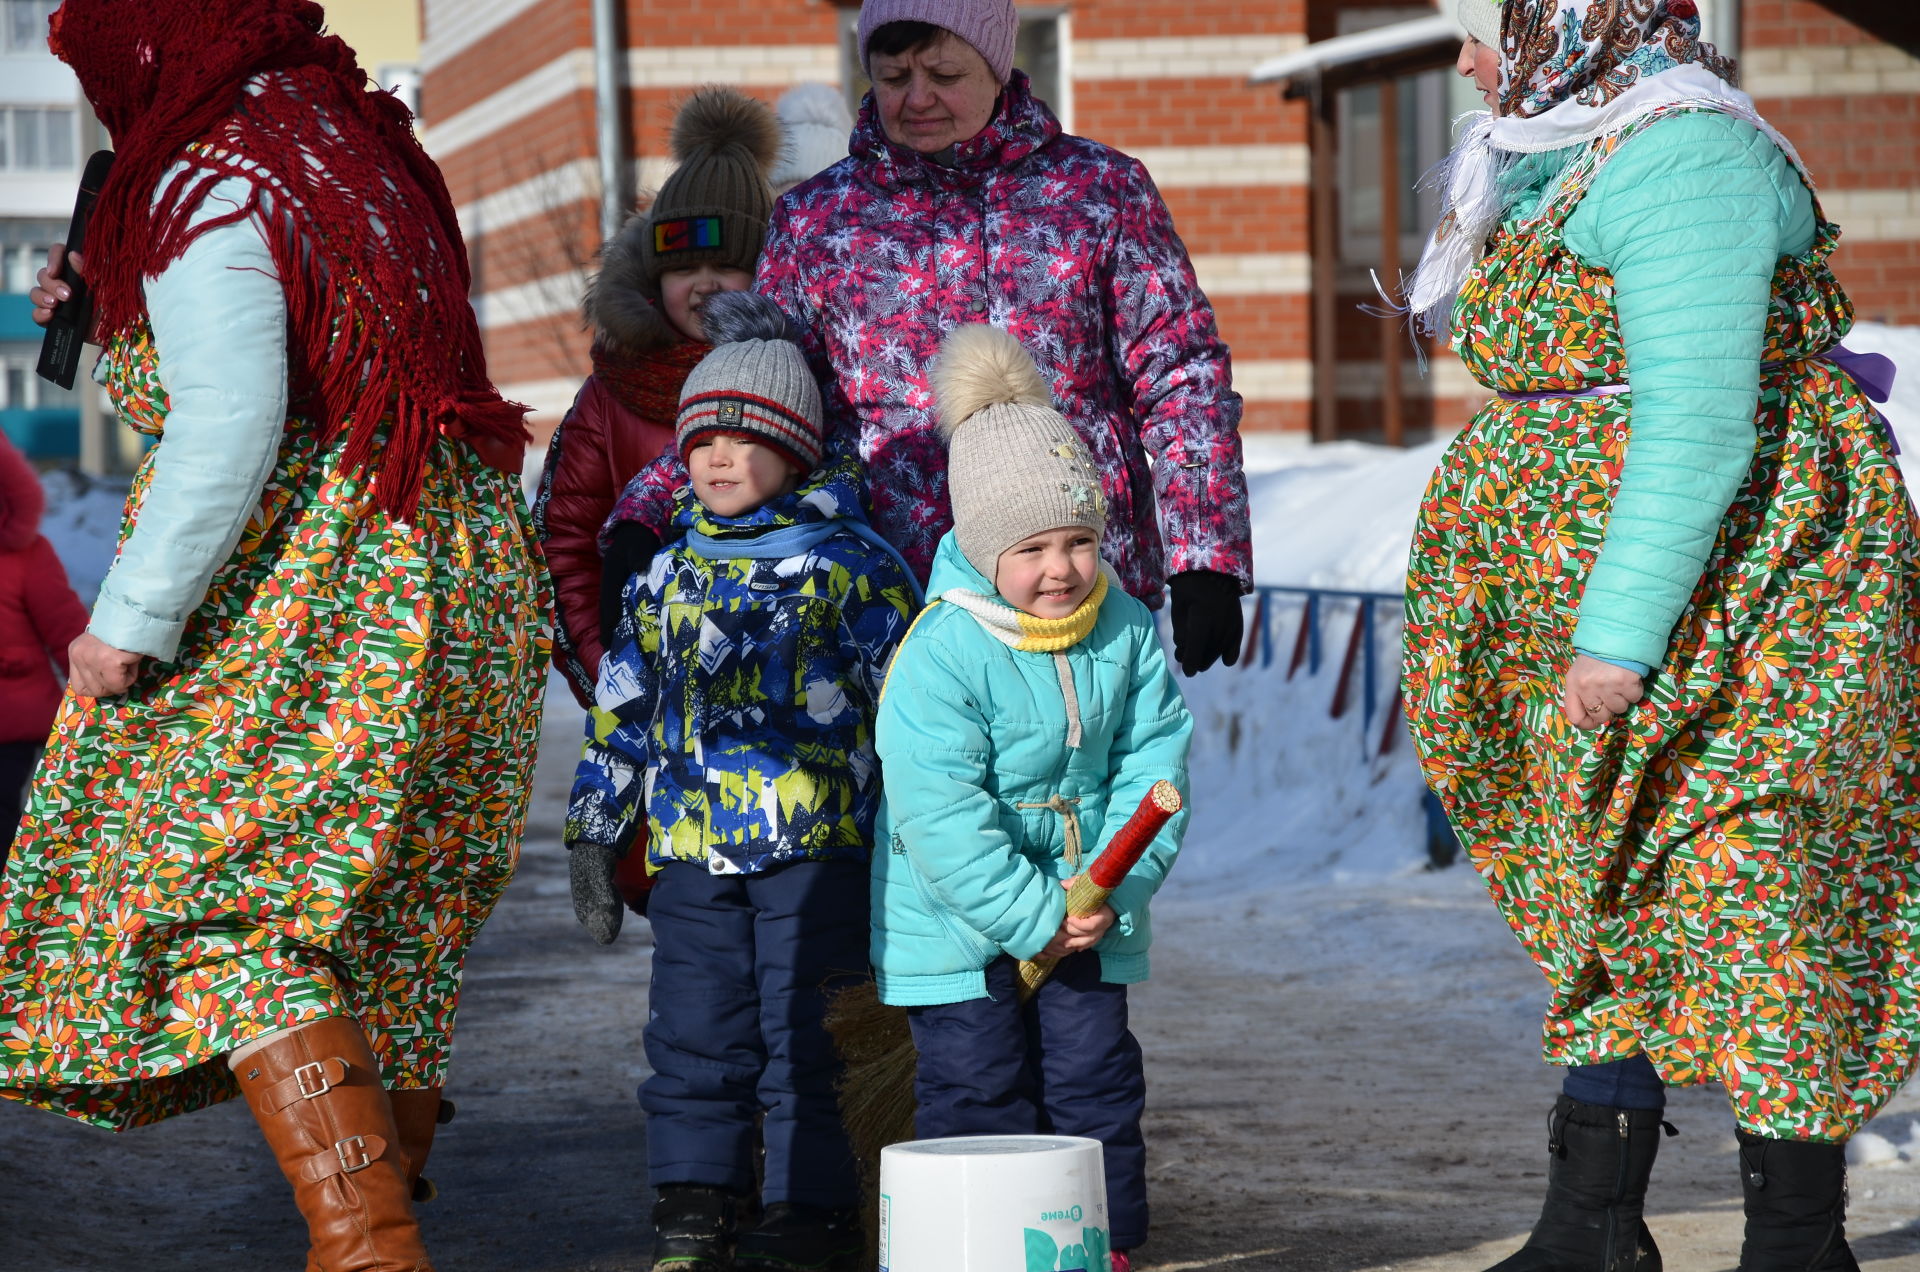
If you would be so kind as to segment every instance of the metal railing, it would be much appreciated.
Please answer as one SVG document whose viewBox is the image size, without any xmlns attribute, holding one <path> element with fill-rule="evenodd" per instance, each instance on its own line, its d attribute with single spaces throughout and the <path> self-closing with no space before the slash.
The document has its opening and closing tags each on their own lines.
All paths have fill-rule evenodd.
<svg viewBox="0 0 1920 1272">
<path fill-rule="evenodd" d="M 1327 714 L 1335 720 L 1344 716 L 1359 699 L 1363 760 L 1390 753 L 1399 732 L 1400 685 L 1397 653 L 1388 665 L 1382 660 L 1377 631 L 1384 615 L 1399 616 L 1405 603 L 1401 594 L 1324 588 L 1266 585 L 1256 587 L 1239 666 L 1271 668 L 1281 648 L 1287 648 L 1285 678 L 1290 681 L 1304 668 L 1309 676 L 1317 676 L 1326 660 L 1328 627 L 1339 621 L 1330 610 L 1353 608 Z M 1381 679 L 1385 666 L 1393 667 L 1383 727 L 1375 739 L 1374 722 L 1381 705 Z M 1293 615 L 1282 611 L 1281 598 L 1302 598 L 1289 642 L 1284 622 Z"/>
</svg>

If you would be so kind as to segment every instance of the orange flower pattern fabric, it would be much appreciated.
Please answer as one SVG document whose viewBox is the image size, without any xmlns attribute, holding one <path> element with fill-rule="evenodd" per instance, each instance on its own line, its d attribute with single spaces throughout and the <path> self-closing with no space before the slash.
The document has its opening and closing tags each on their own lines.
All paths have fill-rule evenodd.
<svg viewBox="0 0 1920 1272">
<path fill-rule="evenodd" d="M 153 1122 L 236 1094 L 223 1055 L 261 1033 L 334 1014 L 353 1013 L 366 1027 L 390 1088 L 442 1085 L 464 954 L 514 871 L 535 754 L 547 659 L 545 577 L 514 480 L 485 466 L 466 445 L 441 441 L 411 524 L 377 510 L 364 481 L 339 470 L 344 439 L 324 448 L 303 420 L 290 420 L 258 511 L 189 624 L 177 663 L 146 664 L 132 693 L 115 701 L 66 697 L 0 892 L 0 1094 L 114 1129 Z M 109 350 L 109 389 L 123 418 L 140 431 L 160 434 L 168 410 L 151 342 L 144 334 Z M 150 478 L 150 458 L 129 494 L 127 527 L 137 519 Z"/>
<path fill-rule="evenodd" d="M 1851 308 L 1827 266 L 1838 231 L 1823 220 L 1814 249 L 1779 266 L 1769 320 L 1755 458 L 1645 700 L 1625 718 L 1590 734 L 1568 725 L 1557 705 L 1585 581 L 1600 548 L 1631 432 L 1631 395 L 1492 400 L 1449 448 L 1425 496 L 1409 569 L 1406 708 L 1425 771 L 1496 903 L 1551 984 L 1543 1051 L 1550 1064 L 1601 1063 L 1645 1052 L 1671 1084 L 1723 1082 L 1742 1127 L 1767 1137 L 1839 1141 L 1857 1131 L 1912 1074 L 1920 1022 L 1920 536 L 1885 425 L 1849 378 L 1819 357 L 1851 327 Z M 1611 306 L 1612 280 L 1565 248 L 1560 231 L 1605 155 L 1632 127 L 1573 161 L 1546 210 L 1504 226 L 1462 293 L 1455 315 L 1458 349 L 1482 385 L 1511 393 L 1564 393 L 1627 382 L 1626 360 Z"/>
</svg>

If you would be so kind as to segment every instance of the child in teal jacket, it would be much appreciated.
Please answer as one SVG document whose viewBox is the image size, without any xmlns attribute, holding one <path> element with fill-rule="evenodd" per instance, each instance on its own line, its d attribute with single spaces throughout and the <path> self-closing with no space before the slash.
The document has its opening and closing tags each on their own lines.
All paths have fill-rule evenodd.
<svg viewBox="0 0 1920 1272">
<path fill-rule="evenodd" d="M 1107 506 L 1086 447 L 1056 410 L 1029 357 L 1014 338 L 990 326 L 958 328 L 947 340 L 935 373 L 956 525 L 937 549 L 926 611 L 895 654 L 875 729 L 885 788 L 875 834 L 873 962 L 883 1002 L 907 1006 L 919 1055 L 917 1133 L 922 1137 L 1045 1132 L 1091 1136 L 1104 1143 L 1114 1267 L 1146 1237 L 1142 1054 L 1127 1027 L 1126 985 L 1147 978 L 1148 905 L 1176 855 L 1186 820 L 1170 822 L 1098 916 L 1066 916 L 1063 886 L 1102 850 L 1157 780 L 1186 789 L 1192 719 L 1173 680 L 1148 609 L 1113 583 L 1098 554 Z M 1054 976 L 1024 1008 L 1015 992 L 1015 963 L 1044 954 L 1062 959 Z"/>
</svg>

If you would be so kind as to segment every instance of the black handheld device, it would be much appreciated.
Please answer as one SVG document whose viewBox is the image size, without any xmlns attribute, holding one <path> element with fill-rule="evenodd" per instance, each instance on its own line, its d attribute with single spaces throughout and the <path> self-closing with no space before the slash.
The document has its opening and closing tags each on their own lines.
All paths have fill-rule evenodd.
<svg viewBox="0 0 1920 1272">
<path fill-rule="evenodd" d="M 83 250 L 86 227 L 96 199 L 106 179 L 114 156 L 113 152 L 102 150 L 91 155 L 84 169 L 65 244 L 67 254 L 56 277 L 73 288 L 71 297 L 55 307 L 45 329 L 36 373 L 64 389 L 73 388 L 82 349 L 91 332 L 93 311 L 92 294 L 84 280 L 70 267 L 70 255 Z"/>
</svg>

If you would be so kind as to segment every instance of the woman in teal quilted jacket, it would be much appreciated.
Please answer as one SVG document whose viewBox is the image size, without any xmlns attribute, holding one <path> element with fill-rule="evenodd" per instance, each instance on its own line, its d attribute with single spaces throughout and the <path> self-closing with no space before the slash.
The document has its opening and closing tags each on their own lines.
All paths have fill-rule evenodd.
<svg viewBox="0 0 1920 1272">
<path fill-rule="evenodd" d="M 1569 1071 L 1550 1123 L 1549 1195 L 1538 1226 L 1505 1272 L 1650 1272 L 1660 1257 L 1641 1217 L 1668 1085 L 1720 1081 L 1736 1114 L 1747 1221 L 1741 1272 L 1855 1268 L 1844 1237 L 1844 1144 L 1911 1075 L 1920 1020 L 1920 749 L 1920 542 L 1889 432 L 1864 388 L 1890 371 L 1841 349 L 1852 312 L 1827 263 L 1838 241 L 1796 153 L 1731 84 L 1732 69 L 1700 35 L 1694 0 L 1459 0 L 1469 38 L 1459 68 L 1477 80 L 1492 111 L 1462 137 L 1446 177 L 1448 206 L 1411 285 L 1410 306 L 1433 329 L 1451 325 L 1453 345 L 1494 397 L 1448 451 L 1425 499 L 1410 565 L 1406 660 L 1408 713 L 1426 771 L 1503 913 L 1551 983 L 1544 1056 Z"/>
<path fill-rule="evenodd" d="M 1183 814 L 1167 825 L 1096 916 L 1068 916 L 1063 885 L 1093 860 L 1160 779 L 1186 790 L 1192 719 L 1174 682 L 1148 609 L 1118 586 L 1099 554 L 1108 508 L 1093 461 L 1016 338 L 995 327 L 960 327 L 945 339 L 934 376 L 942 429 L 947 433 L 954 527 L 937 545 L 927 608 L 894 657 L 875 729 L 885 788 L 874 835 L 872 960 L 882 1001 L 907 1007 L 918 1055 L 916 1131 L 921 1138 L 1052 1132 L 1102 1141 L 1110 1224 L 1088 1221 L 1070 1244 L 1110 1251 L 1117 1272 L 1147 1235 L 1142 1051 L 1128 1029 L 1126 986 L 1148 978 L 1149 902 L 1170 868 L 1186 824 Z M 1052 978 L 1024 1005 L 1015 982 L 1016 962 L 1042 955 L 1061 959 Z"/>
</svg>

